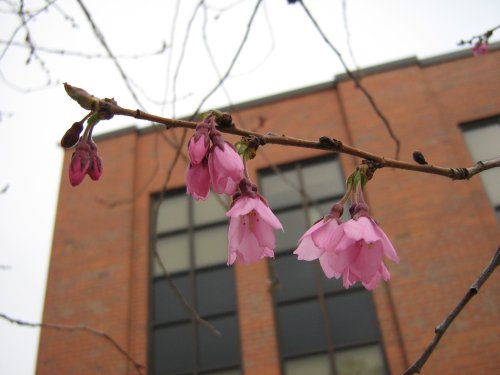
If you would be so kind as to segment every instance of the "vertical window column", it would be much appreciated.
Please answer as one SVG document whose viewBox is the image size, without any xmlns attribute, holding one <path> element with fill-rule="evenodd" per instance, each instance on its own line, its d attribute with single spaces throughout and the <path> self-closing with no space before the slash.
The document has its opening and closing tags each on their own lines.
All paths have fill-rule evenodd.
<svg viewBox="0 0 500 375">
<path fill-rule="evenodd" d="M 166 280 L 161 267 L 152 254 L 151 298 L 150 351 L 151 374 L 179 375 L 190 374 L 237 375 L 241 373 L 240 343 L 236 307 L 236 295 L 233 268 L 226 266 L 227 256 L 227 221 L 224 208 L 214 194 L 206 201 L 200 202 L 190 199 L 183 190 L 176 193 L 170 194 L 160 204 L 157 220 L 157 228 L 153 230 L 154 245 L 172 280 L 187 301 L 202 317 L 223 333 L 221 337 L 214 336 L 206 327 L 196 324 L 174 293 Z"/>
<path fill-rule="evenodd" d="M 337 202 L 345 192 L 344 179 L 338 158 L 334 156 L 329 156 L 287 165 L 280 168 L 280 174 L 268 169 L 260 173 L 261 188 L 271 207 L 283 224 L 286 232 L 277 234 L 276 258 L 271 265 L 276 273 L 280 285 L 273 290 L 276 313 L 277 331 L 283 374 L 288 375 L 312 374 L 319 375 L 352 375 L 356 374 L 377 375 L 387 374 L 380 333 L 374 305 L 370 293 L 358 285 L 345 290 L 340 280 L 325 278 L 318 261 L 309 262 L 298 261 L 293 253 L 300 237 L 312 223 L 327 213 L 333 203 Z"/>
</svg>

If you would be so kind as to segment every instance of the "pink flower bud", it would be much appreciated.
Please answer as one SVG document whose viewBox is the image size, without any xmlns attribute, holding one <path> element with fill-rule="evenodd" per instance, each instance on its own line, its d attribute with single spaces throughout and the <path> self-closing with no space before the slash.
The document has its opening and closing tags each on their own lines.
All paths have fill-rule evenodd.
<svg viewBox="0 0 500 375">
<path fill-rule="evenodd" d="M 189 156 L 192 164 L 200 164 L 206 156 L 208 152 L 209 148 L 209 141 L 208 128 L 205 126 L 201 126 L 199 125 L 196 130 L 196 132 L 190 140 L 189 139 L 188 148 Z"/>
<path fill-rule="evenodd" d="M 185 177 L 186 179 L 186 184 L 187 194 L 191 195 L 194 199 L 201 200 L 206 200 L 209 194 L 210 188 L 210 177 L 208 165 L 204 162 L 197 164 L 190 164 L 187 169 Z"/>
<path fill-rule="evenodd" d="M 69 170 L 69 176 L 70 182 L 72 186 L 76 186 L 80 184 L 83 180 L 89 169 L 91 162 L 91 149 L 90 145 L 86 142 L 79 141 L 77 144 L 74 152 L 71 158 Z"/>
<path fill-rule="evenodd" d="M 213 190 L 217 193 L 220 194 L 224 193 L 228 195 L 232 195 L 236 192 L 238 184 L 244 177 L 244 166 L 242 160 L 236 151 L 233 145 L 226 141 L 225 140 L 221 147 L 214 145 L 211 148 L 209 152 L 208 162 L 212 185 Z"/>
<path fill-rule="evenodd" d="M 102 165 L 102 160 L 97 153 L 97 148 L 94 142 L 90 141 L 89 142 L 89 143 L 91 151 L 91 163 L 89 168 L 87 172 L 91 179 L 95 181 L 99 179 L 101 177 L 102 173 L 103 166 Z"/>
</svg>

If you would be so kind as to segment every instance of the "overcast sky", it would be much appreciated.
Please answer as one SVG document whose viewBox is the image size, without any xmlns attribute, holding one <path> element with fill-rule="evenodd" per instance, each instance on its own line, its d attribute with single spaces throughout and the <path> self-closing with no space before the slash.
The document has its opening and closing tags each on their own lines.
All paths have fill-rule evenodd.
<svg viewBox="0 0 500 375">
<path fill-rule="evenodd" d="M 9 187 L 0 197 L 0 312 L 15 318 L 33 322 L 41 321 L 46 279 L 63 154 L 57 143 L 66 129 L 86 113 L 63 92 L 62 81 L 81 87 L 99 97 L 115 97 L 121 106 L 138 107 L 110 59 L 64 56 L 38 51 L 49 77 L 34 55 L 27 66 L 30 50 L 13 45 L 5 51 L 5 44 L 0 44 L 0 190 Z M 176 17 L 174 0 L 112 1 L 84 0 L 86 5 L 115 55 L 143 54 L 159 50 L 164 41 L 169 48 L 164 54 L 138 59 L 120 59 L 123 68 L 133 81 L 142 106 L 152 113 L 181 116 L 190 115 L 219 79 L 203 42 L 203 29 L 206 24 L 206 37 L 219 72 L 224 74 L 241 41 L 256 0 L 209 1 L 207 8 L 201 8 L 192 24 L 182 63 L 178 64 L 189 20 L 198 1 L 183 1 Z M 419 0 L 347 0 L 347 16 L 352 49 L 358 66 L 365 67 L 412 56 L 423 58 L 467 48 L 456 46 L 458 41 L 481 33 L 500 24 L 500 3 L 496 0 Z M 288 5 L 286 0 L 263 1 L 247 42 L 225 86 L 229 99 L 223 90 L 218 90 L 205 104 L 206 109 L 243 101 L 331 80 L 335 74 L 342 73 L 341 65 L 309 21 L 300 5 Z M 106 55 L 105 51 L 94 35 L 77 2 L 60 1 L 28 23 L 31 39 L 37 47 Z M 0 319 L 0 375 L 34 374 L 39 330 L 15 326 Z M 308 0 L 306 4 L 329 37 L 354 69 L 348 49 L 341 0 Z M 20 22 L 18 17 L 8 12 L 19 5 L 14 0 L 0 1 L 0 42 L 7 42 Z M 128 117 L 97 125 L 97 133 L 135 124 Z M 39 9 L 46 1 L 26 1 L 25 10 Z M 12 41 L 23 43 L 27 32 L 21 28 Z M 165 105 L 157 105 L 149 99 L 169 102 Z M 499 41 L 500 30 L 491 40 Z M 178 80 L 172 79 L 178 69 Z"/>
</svg>

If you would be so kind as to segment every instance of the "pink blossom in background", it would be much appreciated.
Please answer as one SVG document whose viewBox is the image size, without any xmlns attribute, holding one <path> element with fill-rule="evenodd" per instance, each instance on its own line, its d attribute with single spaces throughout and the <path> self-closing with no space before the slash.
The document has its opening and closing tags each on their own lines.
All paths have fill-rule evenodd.
<svg viewBox="0 0 500 375">
<path fill-rule="evenodd" d="M 206 156 L 208 152 L 209 148 L 209 141 L 208 126 L 203 126 L 203 122 L 197 126 L 196 131 L 189 141 L 188 146 L 188 151 L 190 159 L 192 164 L 200 164 Z"/>
<path fill-rule="evenodd" d="M 91 152 L 91 148 L 89 144 L 85 141 L 79 141 L 76 146 L 71 158 L 69 169 L 69 179 L 72 186 L 76 186 L 80 184 L 83 180 L 89 169 L 92 162 Z"/>
<path fill-rule="evenodd" d="M 210 188 L 210 178 L 209 169 L 206 161 L 194 165 L 190 163 L 187 169 L 185 174 L 187 194 L 191 195 L 194 199 L 201 200 L 206 200 L 209 194 Z"/>
<path fill-rule="evenodd" d="M 489 46 L 487 41 L 480 40 L 473 46 L 472 50 L 473 56 L 477 56 L 484 55 L 488 53 L 489 53 Z"/>
<path fill-rule="evenodd" d="M 279 229 L 283 230 L 281 223 L 268 206 L 257 193 L 252 195 L 242 195 L 234 201 L 231 208 L 226 214 L 230 219 L 228 234 L 228 259 L 227 264 L 232 265 L 238 257 L 240 263 L 245 264 L 255 262 L 265 257 L 274 257 L 275 242 L 275 235 L 274 230 Z"/>
<path fill-rule="evenodd" d="M 209 152 L 208 163 L 212 185 L 214 192 L 221 194 L 233 195 L 236 191 L 239 183 L 244 177 L 244 167 L 242 159 L 238 154 L 233 145 L 226 141 L 222 141 L 220 146 L 216 144 L 212 146 Z"/>
</svg>

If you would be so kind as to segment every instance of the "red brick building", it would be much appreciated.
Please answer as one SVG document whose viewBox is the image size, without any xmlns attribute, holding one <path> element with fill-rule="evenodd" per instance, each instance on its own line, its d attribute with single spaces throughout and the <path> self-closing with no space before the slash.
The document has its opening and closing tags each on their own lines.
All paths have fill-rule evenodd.
<svg viewBox="0 0 500 375">
<path fill-rule="evenodd" d="M 499 244 L 500 194 L 500 170 L 494 170 L 466 181 L 452 181 L 444 177 L 389 169 L 378 170 L 366 190 L 371 212 L 394 243 L 402 261 L 397 265 L 386 262 L 393 278 L 370 293 L 357 286 L 345 291 L 337 281 L 325 279 L 317 262 L 298 262 L 291 253 L 302 232 L 343 193 L 345 178 L 360 161 L 350 156 L 272 145 L 264 146 L 249 164 L 252 176 L 283 223 L 286 233 L 277 235 L 276 260 L 264 260 L 248 266 L 225 266 L 227 225 L 224 206 L 213 197 L 200 204 L 184 194 L 185 159 L 176 165 L 163 200 L 160 193 L 175 150 L 153 129 L 128 128 L 96 139 L 106 169 L 98 184 L 87 179 L 77 188 L 71 188 L 66 175 L 71 153 L 65 156 L 43 320 L 60 324 L 84 324 L 109 334 L 152 374 L 235 374 L 256 375 L 299 374 L 401 374 L 420 354 L 434 336 L 434 327 L 444 319 L 483 269 Z M 413 150 L 421 150 L 431 164 L 446 166 L 470 166 L 476 160 L 500 155 L 500 50 L 495 47 L 489 55 L 473 58 L 468 51 L 422 60 L 411 58 L 363 70 L 363 82 L 392 124 L 402 142 L 401 159 L 410 161 Z M 343 75 L 331 82 L 245 103 L 231 109 L 236 125 L 264 133 L 273 132 L 313 140 L 325 135 L 377 154 L 393 157 L 395 144 L 361 92 Z M 493 374 L 500 368 L 499 273 L 490 279 L 450 328 L 422 372 L 426 374 Z M 135 370 L 109 342 L 83 332 L 71 332 L 42 329 L 37 374 L 135 374 Z M 200 314 L 222 331 L 222 337 L 215 337 L 203 326 L 195 325 L 174 296 L 152 254 L 155 246 L 179 289 Z M 298 190 L 304 189 L 315 202 L 303 198 Z M 158 215 L 153 215 L 155 204 L 161 203 Z"/>
</svg>

